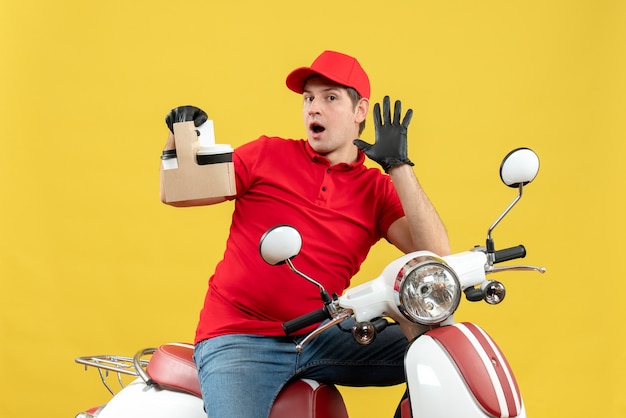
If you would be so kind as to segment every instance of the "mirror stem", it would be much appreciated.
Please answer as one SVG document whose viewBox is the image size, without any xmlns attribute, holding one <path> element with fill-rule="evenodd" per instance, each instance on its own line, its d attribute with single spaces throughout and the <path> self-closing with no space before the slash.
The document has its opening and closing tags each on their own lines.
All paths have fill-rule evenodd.
<svg viewBox="0 0 626 418">
<path fill-rule="evenodd" d="M 502 219 L 506 216 L 522 197 L 524 184 L 519 182 L 518 189 L 518 194 L 516 197 L 500 216 L 496 220 L 490 227 L 488 230 L 486 244 L 487 253 L 489 257 L 490 265 L 494 264 L 493 263 L 493 255 L 495 251 L 495 247 L 494 242 L 492 236 L 492 232 Z"/>
<path fill-rule="evenodd" d="M 312 278 L 296 269 L 291 260 L 287 258 L 286 263 L 292 271 L 308 281 L 315 285 L 320 289 L 320 293 L 324 302 L 324 303 L 328 303 L 332 301 L 332 299 L 321 283 L 320 283 Z"/>
</svg>

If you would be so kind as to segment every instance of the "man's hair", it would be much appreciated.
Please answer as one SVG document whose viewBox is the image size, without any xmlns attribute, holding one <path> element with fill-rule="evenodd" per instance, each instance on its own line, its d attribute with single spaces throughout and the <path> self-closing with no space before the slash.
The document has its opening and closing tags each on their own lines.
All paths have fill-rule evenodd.
<svg viewBox="0 0 626 418">
<path fill-rule="evenodd" d="M 352 102 L 354 109 L 362 97 L 357 91 L 357 90 L 351 87 L 346 87 L 347 92 Z M 365 128 L 365 119 L 360 123 L 359 130 L 359 135 L 361 135 Z"/>
</svg>

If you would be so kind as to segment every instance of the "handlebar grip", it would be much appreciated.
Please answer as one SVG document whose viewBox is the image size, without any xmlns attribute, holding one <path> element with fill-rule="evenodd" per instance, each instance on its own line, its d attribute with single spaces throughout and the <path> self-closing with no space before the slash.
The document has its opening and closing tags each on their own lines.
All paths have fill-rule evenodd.
<svg viewBox="0 0 626 418">
<path fill-rule="evenodd" d="M 289 335 L 297 331 L 325 320 L 330 319 L 325 308 L 321 308 L 321 309 L 314 311 L 289 321 L 283 323 L 283 329 L 286 335 Z"/>
<path fill-rule="evenodd" d="M 516 246 L 501 250 L 494 251 L 494 263 L 498 263 L 520 258 L 524 258 L 526 255 L 526 249 L 523 245 Z"/>
</svg>

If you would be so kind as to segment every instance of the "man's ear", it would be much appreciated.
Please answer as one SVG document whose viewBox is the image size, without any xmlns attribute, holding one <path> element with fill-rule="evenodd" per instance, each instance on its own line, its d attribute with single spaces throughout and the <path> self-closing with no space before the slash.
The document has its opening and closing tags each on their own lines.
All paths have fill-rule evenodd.
<svg viewBox="0 0 626 418">
<path fill-rule="evenodd" d="M 369 100 L 366 98 L 360 98 L 355 108 L 355 121 L 359 124 L 365 120 L 367 116 L 369 109 Z"/>
</svg>

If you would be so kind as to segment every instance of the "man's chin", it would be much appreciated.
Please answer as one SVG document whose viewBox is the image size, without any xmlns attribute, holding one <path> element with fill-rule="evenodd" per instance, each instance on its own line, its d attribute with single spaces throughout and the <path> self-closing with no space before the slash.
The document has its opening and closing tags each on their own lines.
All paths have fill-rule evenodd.
<svg viewBox="0 0 626 418">
<path fill-rule="evenodd" d="M 315 139 L 309 138 L 308 140 L 311 147 L 315 152 L 321 155 L 324 155 L 331 151 L 322 143 L 320 139 Z"/>
</svg>

